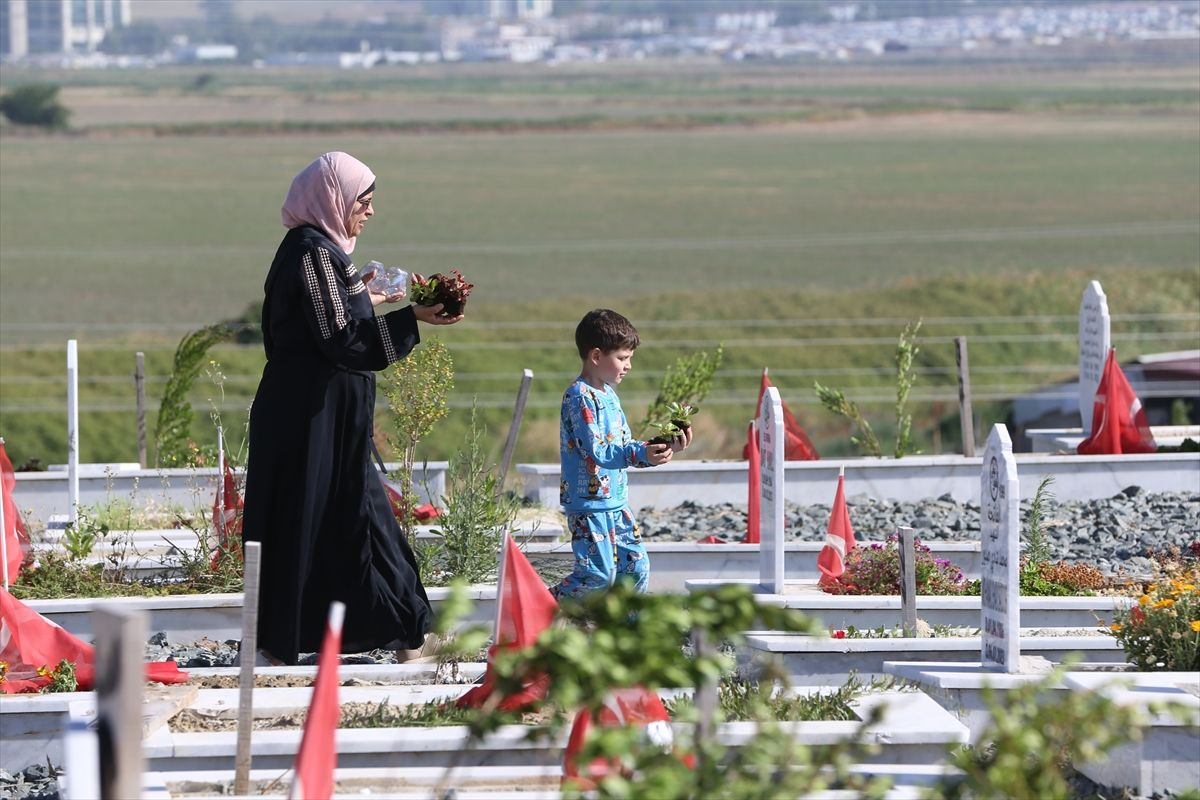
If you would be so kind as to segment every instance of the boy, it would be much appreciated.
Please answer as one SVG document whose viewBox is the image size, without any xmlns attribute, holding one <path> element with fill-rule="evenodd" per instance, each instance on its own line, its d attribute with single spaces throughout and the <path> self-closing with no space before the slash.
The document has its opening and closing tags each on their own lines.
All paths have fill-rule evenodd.
<svg viewBox="0 0 1200 800">
<path fill-rule="evenodd" d="M 631 368 L 631 359 L 641 340 L 635 328 L 624 316 L 605 308 L 588 312 L 576 327 L 575 340 L 582 362 L 581 375 L 567 388 L 562 401 L 560 427 L 560 500 L 572 538 L 574 569 L 553 591 L 559 597 L 577 597 L 610 586 L 618 577 L 634 581 L 638 591 L 647 591 L 650 563 L 632 512 L 627 502 L 627 468 L 663 465 L 671 460 L 673 453 L 690 445 L 691 431 L 676 438 L 670 445 L 634 441 L 615 389 Z"/>
</svg>

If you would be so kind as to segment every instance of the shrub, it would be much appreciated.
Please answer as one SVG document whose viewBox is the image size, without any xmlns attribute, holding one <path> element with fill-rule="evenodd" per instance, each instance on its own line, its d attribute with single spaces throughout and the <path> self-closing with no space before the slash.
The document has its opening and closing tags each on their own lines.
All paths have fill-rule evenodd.
<svg viewBox="0 0 1200 800">
<path fill-rule="evenodd" d="M 443 583 L 442 577 L 460 578 L 470 583 L 475 583 L 495 574 L 497 567 L 497 551 L 504 533 L 511 530 L 519 505 L 517 498 L 500 492 L 498 471 L 482 450 L 482 440 L 486 430 L 479 422 L 473 404 L 468 432 L 462 449 L 450 458 L 446 479 L 447 494 L 440 499 L 444 510 L 437 520 L 437 530 L 442 536 L 442 548 L 434 558 L 431 570 L 422 571 L 430 576 L 432 585 Z"/>
<path fill-rule="evenodd" d="M 439 339 L 433 339 L 392 365 L 380 375 L 380 382 L 391 412 L 394 434 L 388 434 L 388 442 L 400 453 L 401 466 L 395 476 L 400 487 L 403 506 L 397 516 L 410 543 L 415 543 L 416 520 L 413 512 L 417 504 L 413 475 L 417 445 L 448 412 L 448 395 L 453 386 L 453 359 L 447 347 Z"/>
<path fill-rule="evenodd" d="M 28 84 L 16 88 L 0 97 L 0 112 L 14 124 L 57 129 L 66 129 L 70 111 L 57 100 L 60 87 L 50 84 Z"/>
<path fill-rule="evenodd" d="M 1200 580 L 1200 567 L 1189 565 L 1175 571 L 1163 574 L 1154 582 L 1146 586 L 1136 605 L 1116 613 L 1114 622 L 1107 630 L 1122 646 L 1127 661 L 1144 671 L 1194 671 L 1200 669 Z"/>
<path fill-rule="evenodd" d="M 846 554 L 844 572 L 840 577 L 823 583 L 821 588 L 828 593 L 841 595 L 900 594 L 899 536 L 892 534 L 884 543 L 874 543 L 866 547 L 857 547 Z M 929 595 L 959 595 L 965 592 L 967 584 L 961 570 L 947 560 L 934 558 L 929 547 L 914 539 L 916 584 L 917 593 Z"/>
</svg>

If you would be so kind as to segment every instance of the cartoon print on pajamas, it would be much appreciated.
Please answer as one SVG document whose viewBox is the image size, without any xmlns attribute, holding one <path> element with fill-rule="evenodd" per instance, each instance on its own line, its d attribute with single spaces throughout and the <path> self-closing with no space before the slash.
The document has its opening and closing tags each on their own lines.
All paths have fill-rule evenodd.
<svg viewBox="0 0 1200 800">
<path fill-rule="evenodd" d="M 616 580 L 633 580 L 639 591 L 646 591 L 650 564 L 633 515 L 627 503 L 627 469 L 631 466 L 648 466 L 645 443 L 634 440 L 615 390 L 611 387 L 596 389 L 579 378 L 567 389 L 563 397 L 560 422 L 561 500 L 571 534 L 575 571 L 555 588 L 559 596 L 579 596 L 610 586 Z"/>
<path fill-rule="evenodd" d="M 631 580 L 640 593 L 648 590 L 649 562 L 632 511 L 626 507 L 616 511 L 574 515 L 567 514 L 568 529 L 571 533 L 575 568 L 556 588 L 555 594 L 559 597 L 582 597 L 591 592 L 609 587 L 617 580 Z"/>
</svg>

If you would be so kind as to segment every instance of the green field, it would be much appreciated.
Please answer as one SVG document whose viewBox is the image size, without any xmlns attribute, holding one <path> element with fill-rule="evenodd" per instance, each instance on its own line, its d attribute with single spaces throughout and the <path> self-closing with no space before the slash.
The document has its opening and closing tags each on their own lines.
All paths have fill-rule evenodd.
<svg viewBox="0 0 1200 800">
<path fill-rule="evenodd" d="M 569 340 L 577 317 L 598 304 L 627 311 L 646 341 L 622 395 L 635 418 L 652 395 L 662 369 L 680 355 L 725 342 L 727 360 L 699 430 L 707 436 L 698 456 L 734 456 L 765 364 L 826 453 L 846 452 L 845 429 L 813 404 L 811 381 L 857 387 L 874 415 L 890 415 L 890 353 L 906 318 L 927 318 L 918 391 L 919 438 L 925 450 L 955 446 L 952 336 L 973 335 L 972 362 L 985 413 L 1002 414 L 1004 399 L 1071 374 L 1079 293 L 1096 276 L 1107 289 L 1120 355 L 1195 348 L 1200 338 L 1200 76 L 1193 64 L 1084 66 L 977 72 L 919 67 L 893 71 L 733 68 L 597 73 L 423 71 L 398 79 L 330 73 L 311 80 L 221 71 L 205 94 L 186 90 L 195 73 L 80 75 L 63 90 L 80 130 L 65 136 L 0 135 L 0 428 L 15 459 L 63 460 L 63 342 L 80 340 L 85 460 L 133 460 L 132 352 L 146 351 L 152 402 L 161 390 L 175 342 L 187 331 L 239 315 L 260 298 L 262 280 L 282 231 L 277 212 L 290 176 L 321 151 L 343 148 L 366 161 L 378 175 L 377 210 L 354 254 L 425 273 L 456 267 L 477 284 L 466 323 L 441 333 L 456 358 L 455 418 L 429 442 L 426 457 L 440 458 L 456 449 L 464 409 L 477 397 L 498 440 L 523 366 L 536 370 L 535 394 L 518 459 L 553 459 L 556 397 L 577 366 Z M 228 382 L 196 388 L 199 417 L 212 399 L 236 420 L 254 390 L 262 353 L 253 347 L 217 351 Z M 265 109 L 287 121 L 356 122 L 352 129 L 284 133 L 230 124 L 263 118 Z M 144 126 L 208 120 L 189 135 L 139 135 Z M 491 128 L 450 130 L 466 119 L 484 119 Z M 417 121 L 437 132 L 416 135 L 402 126 Z"/>
</svg>

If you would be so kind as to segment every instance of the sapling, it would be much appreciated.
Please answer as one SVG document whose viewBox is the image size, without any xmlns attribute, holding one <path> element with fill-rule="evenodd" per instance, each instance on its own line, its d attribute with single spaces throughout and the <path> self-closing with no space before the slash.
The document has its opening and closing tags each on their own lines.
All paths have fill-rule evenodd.
<svg viewBox="0 0 1200 800">
<path fill-rule="evenodd" d="M 410 298 L 416 305 L 431 306 L 439 304 L 445 305 L 440 316 L 454 317 L 463 313 L 466 301 L 474 286 L 466 280 L 458 270 L 452 270 L 450 274 L 436 273 L 427 278 L 417 273 L 413 273 L 410 290 Z"/>
<path fill-rule="evenodd" d="M 703 350 L 676 360 L 674 365 L 667 368 L 662 380 L 658 394 L 647 410 L 646 416 L 636 428 L 638 437 L 644 436 L 649 429 L 665 418 L 670 418 L 669 410 L 672 406 L 693 405 L 700 403 L 707 395 L 712 385 L 715 374 L 723 359 L 723 345 L 718 344 L 716 351 L 711 354 Z"/>
</svg>

